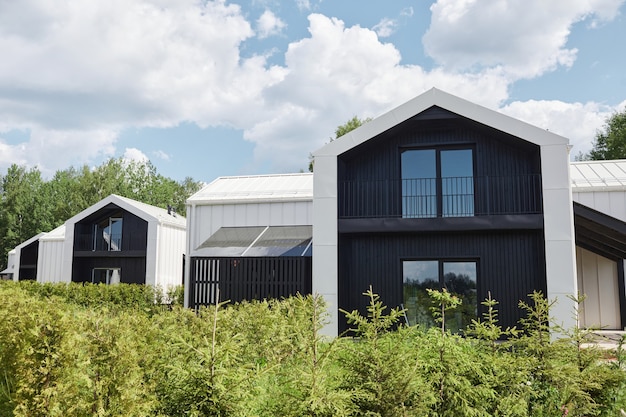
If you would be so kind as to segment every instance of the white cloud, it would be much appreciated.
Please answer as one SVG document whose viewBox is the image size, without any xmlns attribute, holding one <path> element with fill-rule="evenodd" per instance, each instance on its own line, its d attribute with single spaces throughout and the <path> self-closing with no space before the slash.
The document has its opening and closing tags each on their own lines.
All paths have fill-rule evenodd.
<svg viewBox="0 0 626 417">
<path fill-rule="evenodd" d="M 263 14 L 259 18 L 257 21 L 257 27 L 258 37 L 262 39 L 274 35 L 279 34 L 286 26 L 285 22 L 269 10 L 265 10 Z"/>
<path fill-rule="evenodd" d="M 306 11 L 311 10 L 311 5 L 310 0 L 295 0 L 297 7 L 302 11 Z"/>
<path fill-rule="evenodd" d="M 149 159 L 143 152 L 136 148 L 126 148 L 123 156 L 123 160 L 136 162 L 145 163 L 149 161 Z"/>
<path fill-rule="evenodd" d="M 31 132 L 27 142 L 16 144 L 0 138 L 0 168 L 14 162 L 38 167 L 47 173 L 114 155 L 118 133 L 130 128 L 178 126 L 181 122 L 195 123 L 201 127 L 224 124 L 244 131 L 244 137 L 255 144 L 256 160 L 272 165 L 272 170 L 282 172 L 306 168 L 307 155 L 328 140 L 337 126 L 353 116 L 374 117 L 435 86 L 495 110 L 506 101 L 512 79 L 535 76 L 554 67 L 571 65 L 577 52 L 566 44 L 571 24 L 588 18 L 611 19 L 617 11 L 618 0 L 518 1 L 492 0 L 488 9 L 481 6 L 488 2 L 439 0 L 433 7 L 433 20 L 425 40 L 427 51 L 443 65 L 433 70 L 402 64 L 399 51 L 391 44 L 380 40 L 392 27 L 381 23 L 377 31 L 357 26 L 346 27 L 342 21 L 319 14 L 309 15 L 309 37 L 291 42 L 285 52 L 285 66 L 270 65 L 264 56 L 240 53 L 255 33 L 239 6 L 221 0 L 198 2 L 194 0 L 125 0 L 65 2 L 50 0 L 27 0 L 16 2 L 0 2 L 0 52 L 7 58 L 0 66 L 0 132 L 20 129 Z M 591 104 L 560 111 L 556 102 L 534 103 L 544 112 L 526 116 L 556 131 L 577 125 L 570 120 L 583 120 L 594 129 L 606 110 Z M 255 25 L 258 36 L 280 32 L 286 24 L 268 11 Z M 580 133 L 564 131 L 574 141 L 583 141 L 583 128 Z M 523 104 L 514 103 L 504 111 L 522 113 Z M 300 8 L 314 8 L 308 0 L 296 0 Z M 140 150 L 128 148 L 129 156 L 146 157 Z M 157 150 L 152 156 L 167 160 L 168 154 Z M 414 10 L 407 8 L 399 16 L 411 16 Z M 471 68 L 463 74 L 458 68 Z"/>
<path fill-rule="evenodd" d="M 437 87 L 488 106 L 494 108 L 507 98 L 507 82 L 497 70 L 489 70 L 480 74 L 450 74 L 439 69 L 429 73 L 418 66 L 407 66 L 400 63 L 400 54 L 393 45 L 381 42 L 372 30 L 357 26 L 345 27 L 343 21 L 312 13 L 309 17 L 310 37 L 290 44 L 286 56 L 287 73 L 282 81 L 267 90 L 265 96 L 268 111 L 264 119 L 245 131 L 244 137 L 256 144 L 255 155 L 260 160 L 270 161 L 276 170 L 295 170 L 306 167 L 306 156 L 329 140 L 336 127 L 355 115 L 360 117 L 377 116 L 386 111 L 433 87 Z"/>
<path fill-rule="evenodd" d="M 155 158 L 166 161 L 170 160 L 170 155 L 165 152 L 162 150 L 157 150 L 152 152 L 152 153 L 155 157 Z"/>
<path fill-rule="evenodd" d="M 392 35 L 395 31 L 398 23 L 394 20 L 389 18 L 384 18 L 372 28 L 377 34 L 380 37 L 388 37 Z"/>
<path fill-rule="evenodd" d="M 552 132 L 568 138 L 573 148 L 571 154 L 576 155 L 580 152 L 586 153 L 590 150 L 597 131 L 602 128 L 606 119 L 619 108 L 612 108 L 596 103 L 567 103 L 560 101 L 542 101 L 530 100 L 523 102 L 515 102 L 503 107 L 500 111 L 510 116 L 527 122 L 541 128 L 548 129 Z"/>
<path fill-rule="evenodd" d="M 570 67 L 576 59 L 577 49 L 566 46 L 572 25 L 585 19 L 598 18 L 609 20 L 615 17 L 623 0 L 555 0 L 547 2 L 543 0 L 494 0 L 489 2 L 474 0 L 439 0 L 430 7 L 433 15 L 431 25 L 423 39 L 426 52 L 440 64 L 451 70 L 473 70 L 488 67 L 502 67 L 511 79 L 532 78 L 559 67 Z"/>
</svg>

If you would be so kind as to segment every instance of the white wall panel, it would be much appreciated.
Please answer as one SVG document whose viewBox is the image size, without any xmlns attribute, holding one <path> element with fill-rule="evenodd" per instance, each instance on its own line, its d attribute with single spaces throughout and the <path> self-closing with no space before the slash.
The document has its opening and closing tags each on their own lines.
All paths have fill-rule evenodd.
<svg viewBox="0 0 626 417">
<path fill-rule="evenodd" d="M 159 226 L 159 250 L 157 262 L 157 280 L 156 285 L 165 290 L 170 287 L 180 286 L 182 284 L 183 264 L 183 255 L 185 251 L 185 238 L 186 234 L 185 230 L 165 225 Z"/>
<path fill-rule="evenodd" d="M 626 221 L 626 193 L 622 192 L 609 192 L 610 211 L 610 215 L 623 221 Z"/>
<path fill-rule="evenodd" d="M 577 261 L 579 266 L 578 273 L 579 293 L 585 296 L 581 318 L 581 326 L 608 329 L 621 329 L 617 267 L 617 263 L 587 250 L 577 247 Z"/>
<path fill-rule="evenodd" d="M 40 240 L 39 249 L 37 271 L 37 282 L 71 282 L 71 275 L 63 275 L 63 262 L 64 240 Z"/>
</svg>

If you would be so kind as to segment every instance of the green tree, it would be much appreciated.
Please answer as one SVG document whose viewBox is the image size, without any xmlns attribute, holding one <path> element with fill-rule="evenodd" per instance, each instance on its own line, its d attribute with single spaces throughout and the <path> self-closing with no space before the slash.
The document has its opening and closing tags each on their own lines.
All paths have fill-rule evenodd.
<svg viewBox="0 0 626 417">
<path fill-rule="evenodd" d="M 606 120 L 602 130 L 597 132 L 592 149 L 589 153 L 586 159 L 597 160 L 605 160 L 622 159 L 626 158 L 626 110 L 614 113 Z"/>
<path fill-rule="evenodd" d="M 41 172 L 36 168 L 28 169 L 14 165 L 8 168 L 7 174 L 0 178 L 0 252 L 2 256 L 0 260 L 0 268 L 6 267 L 6 255 L 8 251 L 20 243 L 43 231 L 49 231 L 52 225 L 50 221 L 50 208 L 47 190 L 41 177 Z"/>
<path fill-rule="evenodd" d="M 363 119 L 358 118 L 356 115 L 344 124 L 337 127 L 335 131 L 335 138 L 330 137 L 330 142 L 331 142 L 340 137 L 343 136 L 351 131 L 372 120 L 370 117 Z M 309 164 L 308 168 L 309 172 L 313 172 L 314 168 L 314 159 L 312 154 L 309 154 Z"/>
</svg>

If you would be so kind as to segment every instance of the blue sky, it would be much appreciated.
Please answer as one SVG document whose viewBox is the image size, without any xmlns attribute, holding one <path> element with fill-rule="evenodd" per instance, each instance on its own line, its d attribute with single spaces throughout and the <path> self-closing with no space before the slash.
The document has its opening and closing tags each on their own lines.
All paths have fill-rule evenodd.
<svg viewBox="0 0 626 417">
<path fill-rule="evenodd" d="M 609 115 L 626 107 L 626 56 L 619 48 L 626 36 L 626 0 L 395 0 L 366 2 L 354 0 L 253 0 L 249 1 L 127 0 L 60 2 L 53 0 L 25 0 L 17 2 L 0 2 L 0 116 L 0 174 L 12 163 L 39 168 L 46 177 L 71 166 L 96 166 L 109 157 L 150 160 L 161 174 L 180 181 L 186 177 L 208 182 L 219 176 L 293 172 L 307 168 L 308 154 L 326 143 L 338 126 L 352 117 L 376 117 L 433 86 L 570 138 L 574 154 L 590 149 L 594 135 Z"/>
</svg>

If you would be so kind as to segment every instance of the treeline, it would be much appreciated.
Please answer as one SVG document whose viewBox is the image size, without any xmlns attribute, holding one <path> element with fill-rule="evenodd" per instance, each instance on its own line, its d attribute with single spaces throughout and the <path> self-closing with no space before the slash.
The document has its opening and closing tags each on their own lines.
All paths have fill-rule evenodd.
<svg viewBox="0 0 626 417">
<path fill-rule="evenodd" d="M 84 166 L 78 169 L 72 168 L 56 172 L 51 179 L 45 180 L 37 168 L 28 169 L 13 164 L 4 175 L 0 173 L 0 269 L 5 269 L 8 251 L 24 241 L 41 232 L 48 232 L 78 213 L 111 194 L 116 194 L 149 204 L 164 208 L 170 205 L 178 212 L 184 215 L 186 199 L 201 188 L 201 183 L 189 178 L 178 182 L 158 174 L 155 167 L 149 162 L 126 161 L 121 159 L 110 159 L 94 169 Z"/>
<path fill-rule="evenodd" d="M 402 311 L 386 309 L 379 298 L 369 290 L 365 295 L 370 299 L 367 315 L 345 312 L 356 336 L 327 339 L 320 334 L 326 315 L 321 299 L 313 296 L 212 306 L 197 313 L 174 304 L 154 305 L 144 287 L 123 285 L 107 286 L 0 282 L 0 416 L 161 416 L 525 416 L 616 416 L 626 404 L 626 355 L 621 346 L 609 352 L 583 347 L 589 334 L 580 330 L 552 337 L 548 330 L 550 303 L 535 293 L 520 307 L 528 313 L 518 329 L 501 329 L 497 323 L 496 301 L 486 300 L 486 316 L 466 329 L 464 338 L 445 330 L 445 316 L 453 313 L 457 300 L 446 292 L 432 292 L 437 308 L 440 327 L 428 330 L 400 325 Z"/>
</svg>

